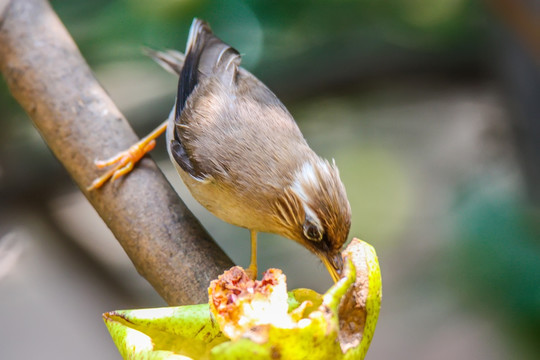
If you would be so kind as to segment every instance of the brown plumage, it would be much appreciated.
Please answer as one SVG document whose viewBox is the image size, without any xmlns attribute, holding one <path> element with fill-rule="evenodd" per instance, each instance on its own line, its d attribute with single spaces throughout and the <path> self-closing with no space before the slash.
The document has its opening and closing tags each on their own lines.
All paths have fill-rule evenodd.
<svg viewBox="0 0 540 360">
<path fill-rule="evenodd" d="M 341 266 L 338 252 L 347 238 L 350 226 L 350 207 L 336 166 L 320 158 L 311 150 L 291 115 L 275 95 L 260 81 L 241 67 L 239 53 L 214 36 L 206 23 L 196 19 L 191 28 L 184 65 L 180 74 L 179 91 L 175 109 L 171 114 L 167 131 L 170 155 L 186 185 L 198 201 L 216 216 L 232 224 L 249 229 L 253 232 L 271 232 L 293 239 L 321 257 L 335 278 Z"/>
<path fill-rule="evenodd" d="M 154 146 L 154 139 L 166 128 L 169 154 L 181 177 L 194 197 L 213 214 L 225 221 L 251 230 L 252 260 L 249 270 L 256 277 L 256 232 L 271 232 L 295 240 L 319 256 L 328 268 L 335 281 L 339 278 L 342 262 L 339 251 L 347 238 L 350 226 L 350 207 L 336 166 L 317 156 L 308 145 L 291 115 L 275 95 L 259 80 L 240 66 L 241 58 L 237 51 L 216 37 L 205 22 L 195 19 L 191 27 L 185 56 L 174 51 L 160 52 L 149 51 L 150 55 L 166 69 L 180 75 L 177 99 L 168 121 L 127 151 L 108 160 L 96 163 L 101 167 L 112 165 L 116 166 L 94 182 L 88 189 L 96 189 L 110 178 L 114 179 L 130 171 L 134 163 Z"/>
</svg>

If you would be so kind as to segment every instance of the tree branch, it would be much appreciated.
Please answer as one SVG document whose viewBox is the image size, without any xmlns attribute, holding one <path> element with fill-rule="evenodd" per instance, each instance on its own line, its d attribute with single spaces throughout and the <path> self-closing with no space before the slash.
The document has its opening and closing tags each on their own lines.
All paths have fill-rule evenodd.
<svg viewBox="0 0 540 360">
<path fill-rule="evenodd" d="M 49 146 L 119 241 L 141 275 L 145 277 L 170 305 L 206 302 L 208 282 L 234 264 L 213 241 L 197 220 L 178 197 L 151 159 L 145 158 L 131 174 L 97 191 L 89 192 L 85 189 L 98 174 L 92 162 L 96 159 L 103 159 L 127 148 L 138 139 L 123 116 L 97 82 L 66 29 L 45 0 L 12 0 L 6 4 L 0 0 L 0 68 L 13 95 L 29 115 Z"/>
</svg>

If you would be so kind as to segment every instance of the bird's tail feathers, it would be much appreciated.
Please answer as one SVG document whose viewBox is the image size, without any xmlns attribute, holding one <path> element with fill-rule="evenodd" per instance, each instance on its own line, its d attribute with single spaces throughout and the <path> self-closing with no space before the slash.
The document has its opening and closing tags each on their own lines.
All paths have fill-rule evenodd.
<svg viewBox="0 0 540 360">
<path fill-rule="evenodd" d="M 177 119 L 185 106 L 187 99 L 200 80 L 205 77 L 216 77 L 225 84 L 230 86 L 235 81 L 241 58 L 238 52 L 233 48 L 215 36 L 207 23 L 199 19 L 195 18 L 191 26 L 186 48 L 186 55 L 180 76 L 177 99 Z"/>
<path fill-rule="evenodd" d="M 180 74 L 185 60 L 185 55 L 175 50 L 169 50 L 161 51 L 145 47 L 144 46 L 143 52 L 157 63 L 168 72 L 178 75 Z"/>
<path fill-rule="evenodd" d="M 190 29 L 186 50 L 187 55 L 193 54 L 193 57 L 196 59 L 192 65 L 197 68 L 201 76 L 217 76 L 225 81 L 233 81 L 241 61 L 240 54 L 232 47 L 215 36 L 207 23 L 199 19 L 195 18 Z"/>
</svg>

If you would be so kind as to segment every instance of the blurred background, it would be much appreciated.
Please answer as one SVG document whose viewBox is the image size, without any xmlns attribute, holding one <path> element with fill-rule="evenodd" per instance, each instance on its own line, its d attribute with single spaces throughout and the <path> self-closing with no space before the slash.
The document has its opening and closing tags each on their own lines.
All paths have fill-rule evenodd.
<svg viewBox="0 0 540 360">
<path fill-rule="evenodd" d="M 141 137 L 165 119 L 173 105 L 177 80 L 142 54 L 142 47 L 183 49 L 193 16 L 208 20 L 217 35 L 243 53 L 243 65 L 266 83 L 289 108 L 311 146 L 322 156 L 336 159 L 354 211 L 351 234 L 376 246 L 382 269 L 384 294 L 379 324 L 367 359 L 539 359 L 540 349 L 540 48 L 540 6 L 537 0 L 363 0 L 334 2 L 332 6 L 323 1 L 97 0 L 52 0 L 52 4 L 106 90 Z M 166 305 L 136 271 L 116 241 L 43 142 L 35 128 L 10 95 L 4 82 L 0 86 L 0 359 L 120 359 L 101 319 L 102 312 L 118 309 Z M 290 241 L 263 233 L 259 241 L 259 268 L 280 267 L 287 275 L 290 288 L 309 287 L 324 292 L 332 283 L 319 259 Z M 246 267 L 249 262 L 249 233 L 214 218 L 191 198 L 169 162 L 162 138 L 152 156 L 189 206 L 234 262 Z"/>
</svg>

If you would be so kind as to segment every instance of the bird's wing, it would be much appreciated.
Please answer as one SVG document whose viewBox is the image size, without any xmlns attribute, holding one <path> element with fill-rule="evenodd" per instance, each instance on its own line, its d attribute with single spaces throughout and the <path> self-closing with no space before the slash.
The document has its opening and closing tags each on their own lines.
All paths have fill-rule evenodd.
<svg viewBox="0 0 540 360">
<path fill-rule="evenodd" d="M 181 134 L 185 125 L 181 119 L 189 97 L 198 85 L 208 79 L 212 79 L 221 83 L 231 85 L 235 81 L 241 59 L 239 53 L 233 48 L 223 42 L 213 34 L 207 23 L 198 19 L 194 19 L 189 35 L 184 62 L 180 75 L 176 102 L 174 138 L 170 144 L 172 156 L 182 169 L 197 179 L 203 179 L 205 176 L 194 162 L 188 150 L 183 143 Z"/>
</svg>

